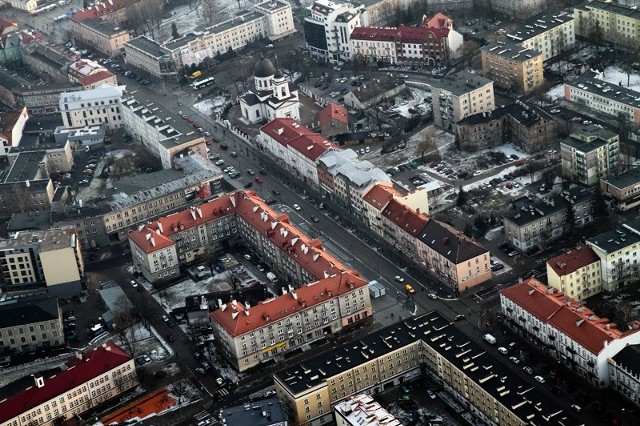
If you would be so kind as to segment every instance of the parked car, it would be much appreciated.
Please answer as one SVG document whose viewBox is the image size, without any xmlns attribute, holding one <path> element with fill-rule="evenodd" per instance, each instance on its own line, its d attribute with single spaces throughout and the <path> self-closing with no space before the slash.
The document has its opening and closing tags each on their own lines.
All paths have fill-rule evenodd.
<svg viewBox="0 0 640 426">
<path fill-rule="evenodd" d="M 498 348 L 498 352 L 499 352 L 504 355 L 505 355 L 509 352 L 508 351 L 504 346 L 503 348 L 502 346 Z"/>
<path fill-rule="evenodd" d="M 293 204 L 292 208 L 297 211 L 300 211 L 301 209 L 301 207 L 297 204 Z"/>
<path fill-rule="evenodd" d="M 534 379 L 538 382 L 542 384 L 545 383 L 545 379 L 541 376 L 535 376 Z"/>
<path fill-rule="evenodd" d="M 523 369 L 527 374 L 532 375 L 533 373 L 533 372 L 532 368 L 528 366 L 524 366 Z"/>
<path fill-rule="evenodd" d="M 401 283 L 404 282 L 404 278 L 403 278 L 400 276 L 396 276 L 395 275 L 394 280 Z"/>
</svg>

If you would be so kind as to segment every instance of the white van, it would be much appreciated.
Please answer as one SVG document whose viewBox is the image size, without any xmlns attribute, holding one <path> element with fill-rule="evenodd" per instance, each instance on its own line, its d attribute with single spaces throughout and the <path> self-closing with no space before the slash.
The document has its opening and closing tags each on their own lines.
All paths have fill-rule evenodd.
<svg viewBox="0 0 640 426">
<path fill-rule="evenodd" d="M 268 272 L 266 275 L 269 280 L 273 283 L 279 282 L 278 281 L 278 279 L 276 275 L 272 272 Z"/>
<path fill-rule="evenodd" d="M 496 338 L 490 334 L 485 334 L 483 337 L 483 338 L 487 343 L 491 344 L 495 344 L 496 342 Z"/>
</svg>

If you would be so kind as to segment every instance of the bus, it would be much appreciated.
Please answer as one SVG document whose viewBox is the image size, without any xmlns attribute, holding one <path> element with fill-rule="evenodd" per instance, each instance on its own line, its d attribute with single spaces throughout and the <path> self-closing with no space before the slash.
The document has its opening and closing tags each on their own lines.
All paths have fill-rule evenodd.
<svg viewBox="0 0 640 426">
<path fill-rule="evenodd" d="M 192 83 L 191 86 L 194 90 L 198 90 L 202 88 L 210 85 L 215 83 L 213 82 L 215 82 L 213 77 L 210 77 L 203 79 Z"/>
</svg>

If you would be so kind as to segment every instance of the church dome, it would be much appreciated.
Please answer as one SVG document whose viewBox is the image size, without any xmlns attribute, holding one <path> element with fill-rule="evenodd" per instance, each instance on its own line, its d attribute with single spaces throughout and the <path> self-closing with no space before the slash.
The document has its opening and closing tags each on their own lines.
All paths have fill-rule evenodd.
<svg viewBox="0 0 640 426">
<path fill-rule="evenodd" d="M 272 76 L 275 74 L 276 70 L 272 62 L 266 58 L 262 58 L 261 60 L 256 63 L 254 70 L 254 76 L 256 77 L 263 78 Z"/>
<path fill-rule="evenodd" d="M 284 75 L 281 70 L 278 69 L 275 74 L 274 77 L 274 79 L 284 79 Z"/>
</svg>

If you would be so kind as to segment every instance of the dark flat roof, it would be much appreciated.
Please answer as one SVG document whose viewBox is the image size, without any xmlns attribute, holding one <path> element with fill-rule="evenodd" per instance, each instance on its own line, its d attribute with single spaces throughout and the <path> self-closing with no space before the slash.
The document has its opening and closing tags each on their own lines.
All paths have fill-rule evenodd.
<svg viewBox="0 0 640 426">
<path fill-rule="evenodd" d="M 241 405 L 225 408 L 219 413 L 224 424 L 228 426 L 269 426 L 286 422 L 287 418 L 280 401 L 275 396 L 264 400 L 256 401 Z"/>
</svg>

